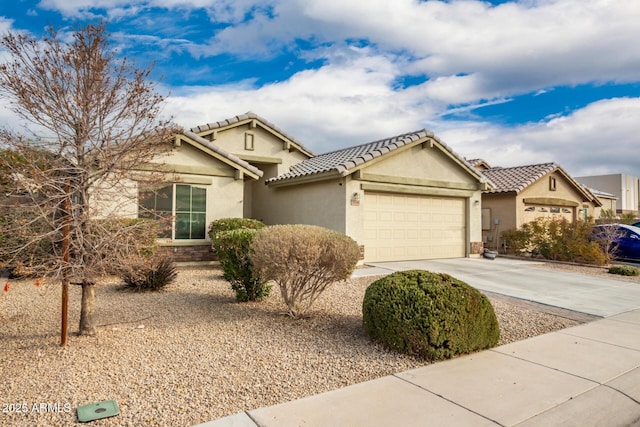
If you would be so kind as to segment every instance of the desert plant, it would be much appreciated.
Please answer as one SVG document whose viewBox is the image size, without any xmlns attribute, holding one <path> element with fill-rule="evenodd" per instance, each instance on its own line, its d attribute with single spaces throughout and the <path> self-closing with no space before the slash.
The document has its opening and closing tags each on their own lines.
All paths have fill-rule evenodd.
<svg viewBox="0 0 640 427">
<path fill-rule="evenodd" d="M 27 245 L 40 240 L 52 242 L 52 250 L 43 262 L 42 274 L 51 280 L 61 282 L 65 302 L 70 283 L 78 284 L 81 288 L 79 335 L 95 335 L 95 281 L 103 271 L 102 242 L 97 243 L 96 224 L 88 219 L 98 216 L 121 215 L 121 210 L 137 199 L 137 192 L 132 191 L 132 178 L 140 185 L 149 185 L 161 179 L 161 173 L 145 166 L 151 159 L 169 151 L 171 147 L 167 143 L 180 129 L 161 118 L 163 98 L 156 90 L 157 85 L 150 80 L 151 69 L 140 69 L 112 49 L 105 22 L 78 27 L 67 34 L 49 28 L 44 37 L 38 39 L 24 32 L 8 32 L 0 40 L 4 56 L 0 72 L 0 92 L 14 113 L 21 118 L 21 126 L 3 128 L 0 132 L 3 147 L 16 155 L 0 156 L 0 171 L 5 175 L 0 179 L 1 195 L 21 196 L 20 204 L 34 216 L 47 223 L 47 227 L 27 237 Z M 62 321 L 61 346 L 66 344 L 67 329 Z M 3 233 L 11 234 L 20 231 L 15 228 L 2 228 Z M 145 171 L 132 177 L 132 168 L 141 168 Z M 62 317 L 67 318 L 67 304 L 62 304 Z M 13 255 L 25 247 L 10 248 Z M 112 243 L 115 238 L 106 236 Z"/>
<path fill-rule="evenodd" d="M 636 221 L 637 221 L 636 214 L 634 213 L 624 213 L 620 215 L 619 223 L 626 224 L 630 224 Z"/>
<path fill-rule="evenodd" d="M 304 316 L 323 291 L 332 283 L 348 279 L 356 266 L 359 256 L 358 244 L 348 236 L 335 231 L 320 227 L 308 225 L 277 225 L 264 228 L 256 233 L 253 241 L 251 258 L 258 275 L 264 279 L 275 281 L 279 287 L 290 316 L 295 317 Z"/>
<path fill-rule="evenodd" d="M 514 254 L 518 255 L 525 251 L 529 249 L 529 236 L 525 230 L 521 229 L 519 230 L 512 229 L 501 232 L 501 238 L 504 245 L 505 253 Z"/>
<path fill-rule="evenodd" d="M 626 276 L 636 276 L 640 275 L 640 269 L 637 268 L 632 266 L 622 265 L 614 265 L 609 268 L 608 273 Z"/>
<path fill-rule="evenodd" d="M 609 257 L 600 244 L 592 239 L 592 221 L 568 221 L 564 218 L 539 218 L 534 221 L 524 224 L 520 230 L 511 230 L 502 234 L 502 238 L 509 242 L 511 249 L 528 249 L 534 254 L 545 259 L 597 265 L 602 265 L 608 263 Z"/>
<path fill-rule="evenodd" d="M 597 224 L 607 224 L 617 222 L 617 216 L 615 212 L 611 209 L 602 209 L 599 217 L 596 221 Z"/>
<path fill-rule="evenodd" d="M 30 237 L 36 234 L 48 231 L 50 227 L 47 221 L 32 214 L 30 210 L 16 206 L 11 209 L 7 209 L 4 213 L 0 214 L 0 248 L 0 269 L 4 275 L 13 278 L 36 277 L 51 268 L 51 264 L 46 261 L 54 249 L 54 242 L 46 239 L 34 239 Z M 8 232 L 4 230 L 12 230 Z"/>
<path fill-rule="evenodd" d="M 127 268 L 123 270 L 121 277 L 125 284 L 125 288 L 138 292 L 149 291 L 158 291 L 170 284 L 177 278 L 177 267 L 170 257 L 154 257 L 148 258 L 144 257 L 140 257 Z"/>
<path fill-rule="evenodd" d="M 139 256 L 148 257 L 153 255 L 157 249 L 156 238 L 159 223 L 149 220 L 124 218 L 89 219 L 87 227 L 92 232 L 84 238 L 93 245 L 95 258 L 90 259 L 94 269 L 101 274 L 119 275 L 124 267 Z M 26 210 L 17 207 L 0 215 L 0 229 L 10 228 L 16 231 L 9 233 L 0 233 L 0 269 L 11 278 L 21 278 L 45 275 L 54 267 L 50 260 L 51 254 L 60 251 L 60 246 L 56 239 L 33 239 L 32 236 L 45 232 L 50 223 L 42 218 L 36 218 Z"/>
<path fill-rule="evenodd" d="M 393 273 L 374 282 L 366 290 L 363 302 L 363 325 L 369 337 L 374 341 L 379 342 L 391 349 L 430 360 L 443 359 L 495 346 L 499 339 L 499 325 L 492 306 L 487 298 L 476 289 L 448 275 L 419 270 Z"/>
<path fill-rule="evenodd" d="M 211 222 L 209 226 L 208 233 L 210 238 L 214 240 L 216 234 L 223 231 L 228 231 L 243 228 L 249 229 L 253 229 L 257 230 L 265 227 L 265 224 L 260 221 L 254 219 L 244 218 L 223 218 Z"/>
<path fill-rule="evenodd" d="M 253 301 L 268 296 L 271 287 L 256 275 L 254 273 L 253 264 L 249 256 L 251 249 L 251 242 L 258 230 L 247 228 L 240 228 L 227 231 L 221 231 L 215 234 L 213 241 L 213 246 L 218 258 L 220 265 L 223 270 L 225 279 L 229 281 L 238 301 Z"/>
</svg>

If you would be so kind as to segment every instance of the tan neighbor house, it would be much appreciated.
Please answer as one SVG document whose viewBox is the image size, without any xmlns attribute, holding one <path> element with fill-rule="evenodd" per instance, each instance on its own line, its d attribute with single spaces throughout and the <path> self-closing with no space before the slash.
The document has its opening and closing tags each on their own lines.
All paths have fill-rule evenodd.
<svg viewBox="0 0 640 427">
<path fill-rule="evenodd" d="M 141 204 L 151 200 L 175 218 L 172 228 L 161 242 L 179 261 L 210 259 L 210 243 L 205 227 L 216 218 L 243 217 L 259 219 L 269 225 L 295 223 L 320 225 L 346 234 L 357 240 L 366 262 L 414 259 L 464 257 L 482 251 L 480 204 L 481 192 L 489 187 L 482 175 L 425 129 L 316 156 L 299 142 L 258 115 L 247 113 L 227 120 L 193 128 L 176 138 L 172 154 L 159 160 L 166 162 L 168 170 L 175 166 L 177 179 L 163 187 L 167 194 L 154 193 L 141 199 Z"/>
<path fill-rule="evenodd" d="M 585 187 L 600 201 L 601 207 L 595 206 L 593 218 L 598 219 L 602 217 L 608 217 L 615 216 L 616 212 L 616 208 L 618 197 L 610 193 L 596 189 L 583 185 Z"/>
<path fill-rule="evenodd" d="M 598 198 L 585 187 L 576 182 L 567 172 L 555 163 L 549 163 L 512 167 L 501 167 L 487 168 L 488 164 L 480 159 L 468 161 L 482 172 L 484 177 L 493 184 L 493 188 L 482 193 L 482 232 L 484 245 L 488 248 L 501 249 L 500 232 L 519 228 L 524 224 L 542 217 L 565 218 L 570 221 L 592 217 L 596 214 L 602 205 Z"/>
</svg>

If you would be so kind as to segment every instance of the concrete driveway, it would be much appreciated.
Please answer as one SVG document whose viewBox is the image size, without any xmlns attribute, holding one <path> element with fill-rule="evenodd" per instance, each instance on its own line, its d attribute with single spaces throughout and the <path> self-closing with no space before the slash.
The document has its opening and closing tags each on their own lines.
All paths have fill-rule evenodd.
<svg viewBox="0 0 640 427">
<path fill-rule="evenodd" d="M 613 275 L 611 279 L 606 279 L 569 272 L 540 268 L 538 262 L 508 259 L 498 257 L 494 260 L 473 258 L 388 262 L 367 264 L 368 267 L 356 270 L 354 277 L 382 274 L 405 270 L 418 269 L 449 274 L 481 290 L 492 292 L 597 316 L 607 317 L 640 308 L 640 284 L 618 280 Z"/>
</svg>

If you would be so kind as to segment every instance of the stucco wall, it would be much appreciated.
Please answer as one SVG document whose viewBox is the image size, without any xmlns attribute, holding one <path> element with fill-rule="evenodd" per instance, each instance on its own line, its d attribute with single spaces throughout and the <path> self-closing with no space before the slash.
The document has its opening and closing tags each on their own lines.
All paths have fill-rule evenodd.
<svg viewBox="0 0 640 427">
<path fill-rule="evenodd" d="M 162 155 L 150 160 L 151 163 L 163 164 L 167 170 L 175 169 L 181 172 L 168 172 L 162 175 L 161 181 L 167 184 L 173 183 L 194 185 L 206 189 L 207 208 L 206 225 L 216 219 L 228 217 L 242 217 L 244 201 L 244 180 L 235 178 L 235 169 L 219 160 L 184 142 L 180 147 L 176 147 L 167 155 Z M 129 194 L 125 194 L 122 188 L 116 188 L 109 192 L 101 192 L 95 196 L 102 202 L 101 209 L 104 212 L 119 211 L 123 216 L 134 217 L 138 216 L 137 183 L 130 179 L 128 187 Z M 181 240 L 173 243 L 182 245 L 189 244 L 189 241 Z M 133 171 L 133 175 L 146 173 Z M 185 171 L 201 172 L 203 173 L 185 173 Z"/>
<path fill-rule="evenodd" d="M 466 171 L 458 164 L 438 148 L 422 144 L 414 146 L 395 155 L 383 157 L 381 161 L 374 163 L 366 168 L 366 172 L 373 173 L 407 177 L 411 177 L 441 181 L 474 184 L 477 182 L 471 174 Z"/>
<path fill-rule="evenodd" d="M 287 172 L 292 165 L 304 160 L 309 157 L 295 149 L 291 150 L 287 149 L 284 145 L 284 141 L 277 136 L 261 127 L 262 126 L 251 127 L 250 124 L 219 130 L 213 143 L 228 152 L 243 158 L 252 164 L 257 162 L 250 157 L 262 157 L 275 159 L 279 159 L 278 168 L 278 175 Z M 247 149 L 245 145 L 246 135 L 253 135 L 253 149 Z M 260 168 L 259 164 L 254 165 Z"/>
<path fill-rule="evenodd" d="M 584 201 L 586 202 L 583 195 L 561 174 L 556 172 L 554 172 L 543 177 L 525 189 L 520 195 L 525 198 L 536 197 L 541 197 L 561 199 L 575 202 L 580 204 Z M 554 191 L 550 189 L 550 179 L 554 177 L 556 184 L 556 190 Z"/>
<path fill-rule="evenodd" d="M 487 193 L 482 195 L 482 208 L 488 210 L 489 217 L 488 219 L 490 226 L 490 230 L 482 230 L 482 240 L 486 247 L 493 249 L 499 249 L 501 244 L 500 232 L 517 228 L 516 211 L 516 199 L 514 194 L 495 194 Z"/>
<path fill-rule="evenodd" d="M 594 208 L 594 216 L 593 214 L 594 219 L 600 218 L 604 211 L 612 212 L 614 215 L 616 212 L 616 199 L 612 199 L 607 197 L 598 197 L 598 198 L 602 204 L 602 207 Z"/>
<path fill-rule="evenodd" d="M 345 224 L 345 187 L 343 179 L 332 179 L 303 185 L 279 187 L 269 189 L 269 198 L 265 200 L 262 219 L 267 224 L 307 224 L 316 225 L 332 229 L 342 233 L 346 233 Z"/>
</svg>

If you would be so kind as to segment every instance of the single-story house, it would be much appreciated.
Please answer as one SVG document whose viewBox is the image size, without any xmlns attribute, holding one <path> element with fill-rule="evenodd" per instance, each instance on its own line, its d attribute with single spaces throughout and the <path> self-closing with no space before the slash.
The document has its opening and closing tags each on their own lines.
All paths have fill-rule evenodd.
<svg viewBox="0 0 640 427">
<path fill-rule="evenodd" d="M 594 219 L 598 219 L 604 216 L 616 215 L 616 209 L 618 197 L 613 194 L 597 189 L 592 188 L 583 184 L 581 184 L 585 187 L 600 201 L 601 205 L 600 207 L 595 206 L 594 215 L 593 214 Z"/>
<path fill-rule="evenodd" d="M 582 184 L 616 196 L 616 205 L 613 210 L 613 214 L 631 214 L 640 215 L 640 178 L 631 175 L 623 174 L 610 174 L 606 175 L 582 176 L 574 178 Z"/>
<path fill-rule="evenodd" d="M 483 160 L 475 159 L 469 161 L 492 184 L 492 188 L 484 191 L 482 195 L 482 231 L 484 246 L 495 249 L 500 248 L 500 233 L 507 230 L 518 229 L 524 224 L 542 217 L 558 217 L 573 221 L 594 216 L 602 205 L 598 198 L 587 188 L 579 184 L 563 169 L 555 163 L 548 163 L 511 167 L 491 167 Z"/>
<path fill-rule="evenodd" d="M 162 245 L 179 260 L 202 260 L 210 257 L 206 227 L 213 220 L 226 217 L 243 217 L 259 219 L 267 224 L 301 223 L 323 226 L 349 235 L 360 244 L 363 260 L 367 262 L 435 258 L 462 257 L 482 253 L 481 218 L 481 191 L 491 189 L 483 175 L 427 130 L 420 130 L 316 156 L 298 141 L 258 115 L 247 113 L 227 120 L 196 127 L 177 136 L 171 153 L 153 161 L 165 163 L 168 182 L 164 187 L 140 192 L 139 217 L 148 209 L 162 210 L 175 219 L 172 226 L 163 237 Z"/>
</svg>

